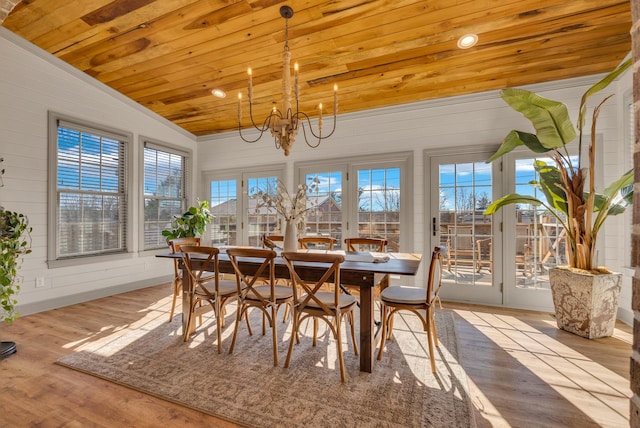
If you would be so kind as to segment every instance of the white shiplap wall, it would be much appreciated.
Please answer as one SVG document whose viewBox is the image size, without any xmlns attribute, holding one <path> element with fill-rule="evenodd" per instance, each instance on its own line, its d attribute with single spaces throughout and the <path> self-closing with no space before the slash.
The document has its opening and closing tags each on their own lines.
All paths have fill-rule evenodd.
<svg viewBox="0 0 640 428">
<path fill-rule="evenodd" d="M 32 254 L 25 257 L 20 273 L 23 279 L 19 300 L 19 312 L 24 314 L 108 294 L 124 289 L 130 289 L 171 279 L 173 270 L 170 262 L 154 258 L 152 254 L 138 252 L 138 240 L 134 238 L 132 252 L 128 258 L 110 262 L 52 269 L 48 269 L 46 261 L 47 209 L 47 114 L 49 110 L 133 133 L 135 170 L 132 179 L 139 184 L 139 134 L 195 150 L 196 145 L 194 136 L 178 129 L 152 113 L 148 112 L 111 90 L 38 49 L 0 27 L 0 137 L 0 156 L 5 159 L 3 166 L 6 170 L 4 178 L 5 187 L 0 188 L 0 204 L 7 209 L 23 212 L 28 215 L 33 231 Z M 140 191 L 137 184 L 134 189 L 133 232 L 136 237 L 139 229 L 138 223 Z M 36 278 L 44 278 L 44 287 L 35 288 Z"/>
<path fill-rule="evenodd" d="M 33 253 L 25 261 L 22 271 L 24 282 L 19 298 L 21 308 L 33 311 L 82 300 L 106 293 L 113 288 L 135 288 L 169 275 L 172 267 L 164 260 L 157 260 L 151 255 L 135 252 L 130 259 L 71 268 L 46 269 L 46 155 L 47 111 L 51 110 L 133 132 L 135 145 L 139 134 L 194 149 L 198 172 L 286 163 L 286 182 L 293 184 L 294 162 L 413 150 L 413 199 L 414 235 L 412 243 L 414 251 L 426 253 L 430 244 L 425 237 L 425 219 L 429 210 L 425 198 L 425 177 L 424 152 L 449 148 L 460 153 L 487 148 L 495 149 L 510 129 L 528 129 L 528 122 L 508 108 L 495 92 L 438 100 L 339 116 L 335 135 L 316 149 L 310 149 L 298 140 L 289 159 L 275 149 L 269 136 L 254 144 L 243 143 L 235 133 L 221 134 L 197 139 L 142 108 L 35 48 L 25 48 L 26 43 L 4 29 L 0 28 L 0 142 L 0 156 L 5 157 L 5 188 L 0 189 L 0 201 L 6 208 L 24 211 L 30 217 L 34 230 Z M 622 94 L 631 89 L 631 77 L 626 75 L 611 88 L 619 94 L 601 114 L 599 131 L 603 134 L 607 183 L 621 170 L 616 166 L 624 157 L 622 143 Z M 569 105 L 574 120 L 581 93 L 597 78 L 593 77 L 527 87 L 546 97 L 563 101 Z M 629 262 L 622 243 L 628 239 L 616 220 L 609 223 L 604 237 L 605 264 L 617 271 Z M 36 277 L 45 277 L 45 287 L 35 289 Z M 625 284 L 630 297 L 630 279 L 625 277 Z M 629 300 L 623 299 L 621 309 L 629 307 Z M 134 195 L 136 202 L 140 196 L 137 186 Z M 136 218 L 139 212 L 137 204 L 133 212 Z M 137 178 L 138 160 L 134 158 Z M 417 281 L 425 280 L 423 271 Z M 135 221 L 134 233 L 139 229 Z M 331 120 L 325 119 L 325 128 Z"/>
</svg>

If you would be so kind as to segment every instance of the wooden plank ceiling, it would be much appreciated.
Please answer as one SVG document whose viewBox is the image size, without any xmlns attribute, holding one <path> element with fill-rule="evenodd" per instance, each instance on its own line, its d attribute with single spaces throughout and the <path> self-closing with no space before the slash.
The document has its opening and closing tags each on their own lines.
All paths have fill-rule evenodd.
<svg viewBox="0 0 640 428">
<path fill-rule="evenodd" d="M 237 128 L 237 92 L 243 91 L 245 127 L 247 123 L 247 67 L 253 68 L 254 113 L 263 118 L 274 103 L 281 104 L 282 54 L 285 37 L 285 21 L 278 12 L 282 5 L 289 4 L 295 12 L 289 23 L 289 43 L 293 60 L 300 64 L 300 109 L 315 117 L 320 101 L 327 107 L 324 114 L 332 114 L 332 84 L 338 83 L 340 113 L 606 72 L 615 67 L 631 49 L 630 33 L 631 17 L 629 1 L 615 0 L 296 0 L 26 0 L 18 4 L 1 25 L 194 134 L 200 136 Z M 478 33 L 479 44 L 464 51 L 456 47 L 457 38 L 466 33 Z M 229 94 L 223 100 L 210 95 L 215 87 Z"/>
</svg>

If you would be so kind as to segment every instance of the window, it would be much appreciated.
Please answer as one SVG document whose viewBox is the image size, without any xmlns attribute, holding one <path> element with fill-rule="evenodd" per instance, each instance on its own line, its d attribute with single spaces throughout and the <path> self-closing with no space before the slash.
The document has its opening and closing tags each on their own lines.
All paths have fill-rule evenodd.
<svg viewBox="0 0 640 428">
<path fill-rule="evenodd" d="M 169 227 L 173 215 L 179 215 L 187 210 L 187 186 L 190 181 L 190 157 L 188 152 L 175 149 L 168 146 L 145 140 L 143 144 L 143 183 L 144 207 L 143 238 L 142 249 L 147 250 L 166 248 L 166 240 L 161 231 Z"/>
<path fill-rule="evenodd" d="M 129 215 L 127 171 L 131 138 L 129 134 L 79 122 L 50 114 L 50 181 L 50 204 L 49 229 L 53 236 L 49 241 L 49 261 L 62 260 L 109 254 L 126 253 L 128 249 Z"/>
</svg>

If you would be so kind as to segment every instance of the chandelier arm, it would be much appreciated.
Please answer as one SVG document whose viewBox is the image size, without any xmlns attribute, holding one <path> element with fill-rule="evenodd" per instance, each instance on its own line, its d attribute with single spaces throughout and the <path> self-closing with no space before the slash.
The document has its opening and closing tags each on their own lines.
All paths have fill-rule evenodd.
<svg viewBox="0 0 640 428">
<path fill-rule="evenodd" d="M 306 130 L 304 125 L 304 121 L 300 121 L 301 126 L 303 133 L 303 137 L 306 144 L 311 148 L 318 148 L 322 140 L 321 138 L 318 138 L 317 143 L 314 144 L 309 142 L 308 138 L 307 140 Z M 311 133 L 313 134 L 313 132 L 309 123 L 308 122 Z"/>
<path fill-rule="evenodd" d="M 250 101 L 249 106 L 249 117 L 251 121 L 252 125 L 256 130 L 260 131 L 261 135 L 264 132 L 269 128 L 265 127 L 266 123 L 270 120 L 271 116 L 271 114 L 266 118 L 263 124 L 262 128 L 256 125 L 255 121 L 252 114 L 252 104 Z"/>
<path fill-rule="evenodd" d="M 320 141 L 331 137 L 335 130 L 336 126 L 336 113 L 333 114 L 333 126 L 331 132 L 325 136 L 319 135 L 314 132 L 309 116 L 304 112 L 296 112 L 295 116 L 302 124 L 306 120 L 311 134 Z"/>
<path fill-rule="evenodd" d="M 260 140 L 265 131 L 266 131 L 271 128 L 270 127 L 269 125 L 272 117 L 275 115 L 273 113 L 266 117 L 262 127 L 259 127 L 254 124 L 255 129 L 259 131 L 260 133 L 256 139 L 252 140 L 246 139 L 242 134 L 242 127 L 240 122 L 238 122 L 238 128 L 239 134 L 242 140 L 248 143 L 254 143 Z"/>
</svg>

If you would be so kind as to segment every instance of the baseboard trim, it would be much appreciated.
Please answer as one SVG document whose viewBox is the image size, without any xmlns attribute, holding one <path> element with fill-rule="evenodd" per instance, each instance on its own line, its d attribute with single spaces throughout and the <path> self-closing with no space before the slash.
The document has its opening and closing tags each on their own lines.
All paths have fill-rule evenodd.
<svg viewBox="0 0 640 428">
<path fill-rule="evenodd" d="M 622 322 L 629 326 L 633 326 L 634 315 L 632 311 L 628 309 L 622 308 L 619 307 L 617 313 L 617 319 Z"/>
<path fill-rule="evenodd" d="M 22 305 L 18 304 L 17 311 L 21 316 L 29 315 L 59 308 L 89 301 L 126 292 L 140 289 L 160 284 L 172 282 L 173 276 L 162 276 L 113 286 L 71 295 L 50 299 L 44 301 L 34 302 Z"/>
</svg>

